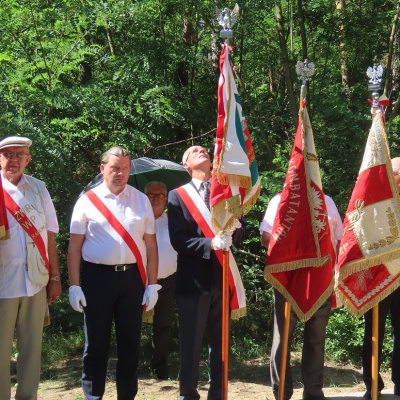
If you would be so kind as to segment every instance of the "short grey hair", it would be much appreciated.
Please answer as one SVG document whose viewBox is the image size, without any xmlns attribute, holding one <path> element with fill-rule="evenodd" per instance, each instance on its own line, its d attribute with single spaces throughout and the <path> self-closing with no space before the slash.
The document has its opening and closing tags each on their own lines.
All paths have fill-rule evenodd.
<svg viewBox="0 0 400 400">
<path fill-rule="evenodd" d="M 131 156 L 128 150 L 120 146 L 114 146 L 112 147 L 102 154 L 101 159 L 101 164 L 107 164 L 109 161 L 110 156 L 113 155 L 119 157 L 129 156 L 130 161 L 131 160 Z"/>
<path fill-rule="evenodd" d="M 147 183 L 144 188 L 144 193 L 147 194 L 151 187 L 156 186 L 161 186 L 165 191 L 166 196 L 168 191 L 167 188 L 167 187 L 165 183 L 160 181 L 151 181 Z"/>
</svg>

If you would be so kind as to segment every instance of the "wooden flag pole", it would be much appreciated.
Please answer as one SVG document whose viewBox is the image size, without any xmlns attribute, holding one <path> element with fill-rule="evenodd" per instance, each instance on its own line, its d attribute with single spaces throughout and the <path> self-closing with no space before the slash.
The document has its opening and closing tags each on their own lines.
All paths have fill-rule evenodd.
<svg viewBox="0 0 400 400">
<path fill-rule="evenodd" d="M 290 322 L 290 318 L 291 308 L 290 304 L 286 301 L 285 303 L 284 316 L 284 326 L 283 335 L 281 339 L 282 345 L 281 357 L 281 361 L 279 377 L 278 400 L 283 400 L 284 398 L 285 385 L 286 373 L 287 362 L 288 346 L 288 335 Z"/>
<path fill-rule="evenodd" d="M 230 310 L 229 300 L 230 296 L 229 289 L 229 251 L 223 250 L 223 264 L 222 293 L 222 396 L 222 400 L 228 400 L 228 381 L 229 359 L 229 332 Z"/>
<path fill-rule="evenodd" d="M 371 400 L 378 400 L 378 373 L 379 367 L 378 352 L 379 330 L 379 303 L 372 308 L 372 349 L 371 372 Z"/>
</svg>

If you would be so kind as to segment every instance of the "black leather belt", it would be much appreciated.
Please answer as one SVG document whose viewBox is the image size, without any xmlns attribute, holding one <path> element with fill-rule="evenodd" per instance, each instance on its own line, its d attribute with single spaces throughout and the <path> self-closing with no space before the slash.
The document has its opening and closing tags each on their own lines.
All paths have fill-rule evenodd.
<svg viewBox="0 0 400 400">
<path fill-rule="evenodd" d="M 84 261 L 84 264 L 96 267 L 100 267 L 105 268 L 118 272 L 123 272 L 137 267 L 137 263 L 125 264 L 111 265 L 101 264 L 97 264 L 86 261 Z"/>
</svg>

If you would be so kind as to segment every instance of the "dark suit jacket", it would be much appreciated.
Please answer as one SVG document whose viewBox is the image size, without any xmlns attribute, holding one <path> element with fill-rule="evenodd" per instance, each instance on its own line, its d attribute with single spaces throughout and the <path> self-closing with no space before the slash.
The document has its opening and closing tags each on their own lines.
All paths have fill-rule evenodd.
<svg viewBox="0 0 400 400">
<path fill-rule="evenodd" d="M 211 238 L 205 238 L 200 229 L 180 197 L 177 192 L 174 190 L 169 193 L 168 204 L 168 219 L 169 233 L 172 246 L 178 252 L 177 265 L 177 276 L 176 289 L 178 294 L 191 295 L 195 295 L 208 294 L 213 286 L 216 285 L 222 290 L 222 269 L 216 256 L 214 251 L 211 250 Z M 245 236 L 245 221 L 241 220 L 242 226 L 234 234 L 233 239 L 235 244 L 241 243 Z"/>
</svg>

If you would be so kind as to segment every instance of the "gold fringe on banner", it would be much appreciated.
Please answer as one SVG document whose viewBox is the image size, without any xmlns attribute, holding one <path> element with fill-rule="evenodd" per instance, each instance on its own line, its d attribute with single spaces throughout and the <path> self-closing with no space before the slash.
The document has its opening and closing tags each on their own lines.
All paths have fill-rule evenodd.
<svg viewBox="0 0 400 400">
<path fill-rule="evenodd" d="M 142 316 L 142 322 L 147 323 L 153 324 L 151 323 L 153 323 L 154 312 L 154 308 L 148 311 L 143 311 Z"/>
<path fill-rule="evenodd" d="M 244 176 L 232 174 L 221 173 L 218 167 L 216 174 L 219 183 L 223 185 L 231 186 L 235 186 L 247 189 L 248 190 L 252 188 L 252 184 L 251 177 L 249 176 Z"/>
<path fill-rule="evenodd" d="M 334 284 L 334 280 L 333 277 L 330 284 L 324 292 L 308 311 L 304 313 L 297 304 L 287 290 L 279 281 L 275 280 L 273 285 L 285 298 L 289 303 L 291 307 L 299 319 L 299 320 L 303 322 L 307 322 L 314 314 L 326 301 L 330 297 L 333 292 Z"/>
<path fill-rule="evenodd" d="M 290 271 L 302 268 L 314 267 L 317 268 L 322 267 L 330 260 L 330 256 L 328 255 L 321 258 L 313 258 L 287 262 L 278 264 L 268 264 L 265 269 L 264 276 L 267 281 L 272 284 L 269 278 L 271 273 L 276 273 Z M 275 281 L 273 277 L 272 279 Z"/>
<path fill-rule="evenodd" d="M 343 280 L 350 275 L 354 274 L 381 264 L 385 264 L 387 262 L 395 260 L 400 258 L 400 249 L 394 249 L 383 254 L 359 259 L 348 262 L 340 268 L 339 275 L 339 279 Z"/>
<path fill-rule="evenodd" d="M 340 299 L 348 311 L 354 316 L 360 317 L 376 305 L 385 298 L 395 291 L 400 286 L 400 282 L 398 279 L 398 284 L 392 284 L 388 286 L 386 290 L 381 291 L 378 295 L 369 301 L 365 303 L 362 307 L 358 308 L 354 306 L 353 302 L 350 301 L 349 297 L 345 296 L 342 290 L 346 291 L 345 287 L 341 286 L 343 289 L 339 289 L 336 285 L 335 290 L 336 296 Z M 369 298 L 376 294 L 374 290 L 368 294 Z M 350 296 L 351 298 L 351 293 L 348 293 Z"/>
<path fill-rule="evenodd" d="M 231 319 L 233 320 L 237 320 L 245 316 L 246 316 L 247 310 L 247 308 L 245 307 L 242 308 L 234 310 L 231 311 Z"/>
</svg>

